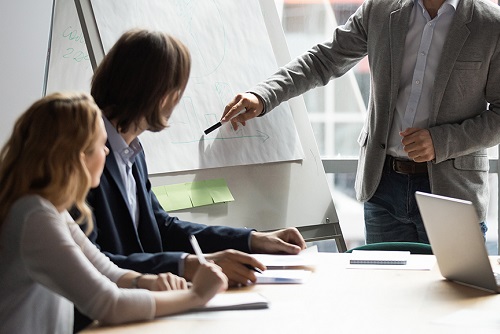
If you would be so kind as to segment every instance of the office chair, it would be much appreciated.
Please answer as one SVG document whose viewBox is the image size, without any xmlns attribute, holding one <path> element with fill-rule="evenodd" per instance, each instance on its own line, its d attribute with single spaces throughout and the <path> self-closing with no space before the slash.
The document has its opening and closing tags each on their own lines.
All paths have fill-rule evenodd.
<svg viewBox="0 0 500 334">
<path fill-rule="evenodd" d="M 374 250 L 397 251 L 408 251 L 412 254 L 426 254 L 431 255 L 433 254 L 431 246 L 429 244 L 413 242 L 382 242 L 378 243 L 367 244 L 360 246 L 347 250 L 346 253 L 350 253 L 354 250 Z"/>
</svg>

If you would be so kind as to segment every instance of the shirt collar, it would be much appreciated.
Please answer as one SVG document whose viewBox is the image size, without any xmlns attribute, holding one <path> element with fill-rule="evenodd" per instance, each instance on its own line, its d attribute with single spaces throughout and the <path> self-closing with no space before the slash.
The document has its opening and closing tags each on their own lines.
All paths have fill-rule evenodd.
<svg viewBox="0 0 500 334">
<path fill-rule="evenodd" d="M 460 1 L 461 0 L 448 0 L 443 4 L 448 4 L 452 6 L 454 8 L 455 12 L 457 8 Z"/>
<path fill-rule="evenodd" d="M 447 5 L 452 7 L 455 12 L 457 8 L 460 1 L 461 0 L 445 0 L 438 12 L 438 13 L 444 9 Z M 415 0 L 415 3 L 419 4 L 422 10 L 425 10 L 425 7 L 423 3 L 423 0 Z"/>
<path fill-rule="evenodd" d="M 128 146 L 122 136 L 118 132 L 111 122 L 103 115 L 103 118 L 108 138 L 109 143 L 113 152 L 115 152 L 121 157 L 122 161 L 126 164 L 132 165 L 135 161 L 135 157 L 142 151 L 142 147 L 138 138 L 135 138 Z"/>
</svg>

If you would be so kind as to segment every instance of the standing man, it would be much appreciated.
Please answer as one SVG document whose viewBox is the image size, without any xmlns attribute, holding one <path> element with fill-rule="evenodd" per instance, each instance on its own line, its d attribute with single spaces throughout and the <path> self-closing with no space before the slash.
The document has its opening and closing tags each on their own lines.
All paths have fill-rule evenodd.
<svg viewBox="0 0 500 334">
<path fill-rule="evenodd" d="M 331 40 L 317 45 L 279 70 L 275 74 L 246 93 L 237 95 L 225 109 L 222 122 L 231 121 L 234 128 L 257 116 L 262 116 L 283 102 L 343 75 L 364 57 L 368 56 L 371 72 L 371 90 L 366 121 L 358 140 L 361 148 L 355 187 L 358 200 L 364 201 L 366 236 L 367 243 L 395 241 L 429 242 L 413 195 L 417 190 L 470 200 L 474 203 L 481 221 L 481 229 L 486 232 L 485 220 L 488 200 L 488 174 L 489 164 L 486 149 L 500 143 L 500 7 L 487 0 L 366 0 L 345 24 L 335 29 Z M 233 117 L 245 107 L 247 112 Z"/>
</svg>

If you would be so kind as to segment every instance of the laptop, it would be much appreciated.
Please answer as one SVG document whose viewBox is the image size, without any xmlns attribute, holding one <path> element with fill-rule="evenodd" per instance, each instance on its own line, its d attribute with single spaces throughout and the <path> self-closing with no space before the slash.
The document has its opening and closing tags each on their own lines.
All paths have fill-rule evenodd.
<svg viewBox="0 0 500 334">
<path fill-rule="evenodd" d="M 416 192 L 416 199 L 433 252 L 436 257 L 440 272 L 446 279 L 484 290 L 500 293 L 500 283 L 497 274 L 493 272 L 485 245 L 485 241 L 479 225 L 479 219 L 475 208 L 472 202 L 453 198 L 420 192 Z"/>
</svg>

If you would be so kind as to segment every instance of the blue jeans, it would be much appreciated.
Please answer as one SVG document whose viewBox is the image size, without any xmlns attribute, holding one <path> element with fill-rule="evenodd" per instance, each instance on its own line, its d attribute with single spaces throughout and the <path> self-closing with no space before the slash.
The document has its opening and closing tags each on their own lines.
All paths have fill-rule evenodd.
<svg viewBox="0 0 500 334">
<path fill-rule="evenodd" d="M 427 174 L 400 174 L 396 172 L 386 163 L 382 175 L 380 183 L 375 193 L 371 199 L 364 204 L 365 225 L 366 243 L 399 241 L 429 243 L 429 242 L 415 198 L 415 192 L 420 191 L 430 193 L 430 186 L 429 179 Z M 487 230 L 486 223 L 480 222 L 481 228 L 484 236 Z"/>
<path fill-rule="evenodd" d="M 384 166 L 382 177 L 376 192 L 369 201 L 364 204 L 366 243 L 384 242 L 393 241 L 403 241 L 429 243 L 428 239 L 417 205 L 414 195 L 416 191 L 430 192 L 430 187 L 428 174 L 400 174 L 394 171 L 388 166 Z"/>
</svg>

